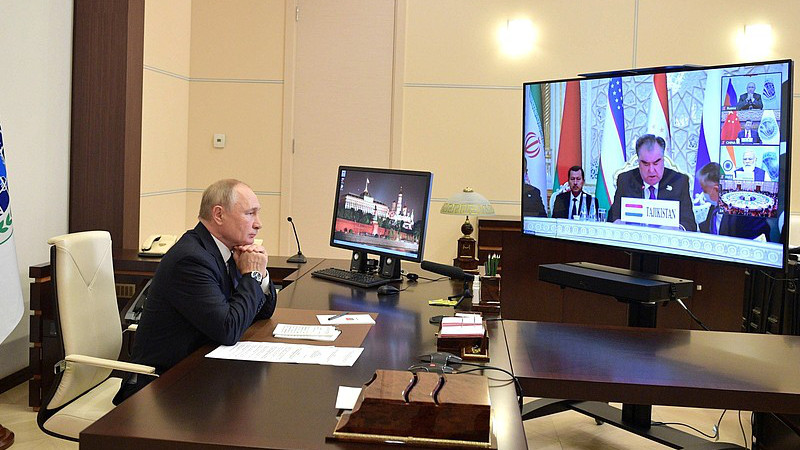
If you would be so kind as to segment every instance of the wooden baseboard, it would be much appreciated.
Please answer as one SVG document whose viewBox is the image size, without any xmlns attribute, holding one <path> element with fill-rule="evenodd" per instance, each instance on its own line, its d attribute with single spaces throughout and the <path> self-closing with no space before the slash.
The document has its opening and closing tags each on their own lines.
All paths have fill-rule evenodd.
<svg viewBox="0 0 800 450">
<path fill-rule="evenodd" d="M 30 365 L 12 374 L 0 379 L 0 394 L 12 388 L 17 386 L 22 383 L 28 381 L 31 377 L 31 372 Z"/>
</svg>

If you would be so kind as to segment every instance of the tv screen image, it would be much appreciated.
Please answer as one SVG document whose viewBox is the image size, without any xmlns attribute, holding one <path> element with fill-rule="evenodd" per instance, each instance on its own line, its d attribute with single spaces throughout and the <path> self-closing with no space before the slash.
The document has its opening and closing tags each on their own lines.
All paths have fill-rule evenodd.
<svg viewBox="0 0 800 450">
<path fill-rule="evenodd" d="M 432 176 L 429 172 L 353 167 L 339 167 L 330 245 L 336 247 L 382 255 L 393 255 L 407 260 L 419 262 L 422 258 L 431 190 Z"/>
<path fill-rule="evenodd" d="M 522 204 L 523 232 L 529 235 L 606 245 L 647 253 L 682 256 L 781 269 L 785 265 L 787 246 L 793 62 L 785 60 L 727 66 L 659 68 L 591 75 L 574 79 L 524 83 L 523 92 Z"/>
</svg>

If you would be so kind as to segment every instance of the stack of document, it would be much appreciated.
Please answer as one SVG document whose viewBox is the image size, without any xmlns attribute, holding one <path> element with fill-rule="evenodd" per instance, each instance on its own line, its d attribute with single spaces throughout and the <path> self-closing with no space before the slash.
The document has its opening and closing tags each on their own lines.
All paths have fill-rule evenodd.
<svg viewBox="0 0 800 450">
<path fill-rule="evenodd" d="M 458 314 L 453 317 L 443 317 L 441 324 L 440 337 L 484 337 L 485 330 L 481 316 L 476 314 Z"/>
<path fill-rule="evenodd" d="M 278 324 L 273 332 L 273 336 L 276 338 L 313 340 L 318 341 L 334 341 L 342 332 L 334 326 L 310 325 L 300 325 Z"/>
</svg>

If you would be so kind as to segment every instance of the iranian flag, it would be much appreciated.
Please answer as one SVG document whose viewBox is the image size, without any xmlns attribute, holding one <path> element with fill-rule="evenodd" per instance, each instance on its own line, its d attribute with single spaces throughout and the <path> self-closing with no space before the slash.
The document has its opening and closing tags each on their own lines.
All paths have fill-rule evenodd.
<svg viewBox="0 0 800 450">
<path fill-rule="evenodd" d="M 547 204 L 546 193 L 547 195 L 547 181 L 544 146 L 544 141 L 541 110 L 541 91 L 539 85 L 532 85 L 525 92 L 524 133 L 524 143 L 523 141 L 524 157 L 526 158 L 528 182 L 539 190 L 544 204 Z"/>
</svg>

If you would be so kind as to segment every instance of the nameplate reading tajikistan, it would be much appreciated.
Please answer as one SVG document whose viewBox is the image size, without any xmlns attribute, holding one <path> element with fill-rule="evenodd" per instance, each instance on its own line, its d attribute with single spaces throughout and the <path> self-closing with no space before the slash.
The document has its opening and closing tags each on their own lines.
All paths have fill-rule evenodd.
<svg viewBox="0 0 800 450">
<path fill-rule="evenodd" d="M 621 219 L 626 222 L 647 225 L 653 225 L 675 227 L 679 227 L 679 212 L 680 202 L 672 200 L 654 200 L 638 198 L 621 197 Z"/>
</svg>

